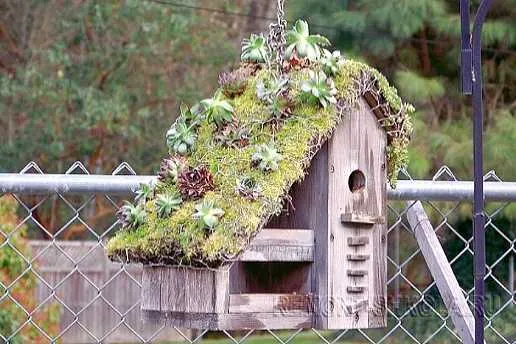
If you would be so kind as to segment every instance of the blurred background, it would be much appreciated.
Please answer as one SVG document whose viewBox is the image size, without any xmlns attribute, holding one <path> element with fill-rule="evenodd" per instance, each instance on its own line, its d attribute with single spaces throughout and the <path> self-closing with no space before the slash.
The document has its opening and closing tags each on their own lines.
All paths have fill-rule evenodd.
<svg viewBox="0 0 516 344">
<path fill-rule="evenodd" d="M 217 87 L 218 73 L 235 67 L 240 61 L 240 40 L 253 32 L 267 31 L 269 23 L 276 20 L 276 0 L 0 0 L 0 172 L 19 172 L 32 160 L 46 173 L 75 173 L 110 174 L 126 160 L 138 174 L 156 174 L 161 158 L 167 154 L 164 134 L 177 116 L 180 102 L 194 103 L 211 95 Z M 121 268 L 106 261 L 102 246 L 105 239 L 119 229 L 113 214 L 121 200 L 107 195 L 63 197 L 49 196 L 0 197 L 0 283 L 12 286 L 9 298 L 0 298 L 0 335 L 13 334 L 13 343 L 49 342 L 41 330 L 66 342 L 140 342 L 153 338 L 184 339 L 179 333 L 142 327 L 138 308 L 139 270 L 133 267 Z M 408 172 L 412 178 L 472 180 L 472 111 L 469 99 L 458 92 L 460 32 L 457 0 L 286 0 L 289 23 L 300 17 L 308 21 L 312 31 L 327 36 L 346 58 L 362 60 L 379 69 L 397 87 L 402 97 L 416 106 L 415 129 L 411 145 Z M 415 242 L 400 214 L 404 206 L 391 202 L 389 238 L 389 292 L 391 315 L 388 329 L 364 333 L 286 333 L 277 335 L 290 343 L 312 343 L 324 337 L 331 341 L 406 343 L 415 342 L 456 343 L 452 325 L 446 312 Z M 485 171 L 494 170 L 503 181 L 516 181 L 516 0 L 496 0 L 483 30 L 483 53 L 485 114 Z M 492 268 L 487 285 L 492 304 L 488 305 L 489 343 L 516 343 L 514 295 L 514 242 L 516 235 L 516 203 L 488 204 L 487 261 Z M 471 204 L 462 202 L 424 204 L 461 285 L 472 296 Z M 277 339 L 269 332 L 245 343 L 269 343 Z M 424 295 L 424 309 L 410 309 L 413 301 Z M 30 327 L 24 325 L 28 315 L 23 309 L 33 311 Z M 126 298 L 118 297 L 120 289 L 125 291 Z M 118 173 L 132 173 L 128 167 Z M 199 335 L 185 332 L 186 338 Z"/>
<path fill-rule="evenodd" d="M 18 171 L 29 161 L 35 161 L 47 172 L 60 172 L 76 160 L 82 161 L 92 173 L 108 173 L 122 161 L 128 161 L 140 173 L 153 173 L 158 170 L 160 158 L 166 154 L 164 134 L 177 115 L 178 103 L 182 101 L 193 103 L 211 94 L 217 87 L 217 74 L 238 64 L 240 40 L 252 32 L 265 31 L 275 16 L 275 0 L 203 0 L 193 1 L 149 0 L 103 1 L 83 0 L 0 0 L 0 172 Z M 409 171 L 414 178 L 428 177 L 444 164 L 450 166 L 459 178 L 472 178 L 472 127 L 470 101 L 458 92 L 459 21 L 457 0 L 331 0 L 287 0 L 288 19 L 306 18 L 313 30 L 325 35 L 349 58 L 364 60 L 380 70 L 399 90 L 402 96 L 416 105 L 415 130 L 410 152 Z M 486 170 L 494 169 L 505 180 L 516 179 L 516 22 L 516 0 L 498 0 L 491 11 L 483 32 L 484 54 L 486 144 L 485 148 Z"/>
</svg>

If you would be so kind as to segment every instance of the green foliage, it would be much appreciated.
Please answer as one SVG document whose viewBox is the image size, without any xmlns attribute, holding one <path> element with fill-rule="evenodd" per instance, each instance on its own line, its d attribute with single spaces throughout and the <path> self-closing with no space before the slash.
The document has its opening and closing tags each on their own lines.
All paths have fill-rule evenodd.
<svg viewBox="0 0 516 344">
<path fill-rule="evenodd" d="M 276 171 L 279 167 L 279 163 L 283 158 L 281 154 L 279 154 L 277 150 L 273 144 L 260 144 L 256 149 L 252 157 L 252 161 L 255 166 L 261 170 L 267 172 L 272 171 Z"/>
<path fill-rule="evenodd" d="M 194 130 L 195 124 L 188 125 L 184 120 L 180 120 L 175 122 L 167 132 L 166 137 L 167 145 L 169 149 L 169 153 L 172 154 L 177 153 L 183 155 L 188 153 L 193 147 L 196 141 L 197 136 Z"/>
<path fill-rule="evenodd" d="M 257 84 L 267 84 L 273 79 L 271 70 L 262 70 L 248 80 L 248 86 L 242 94 L 234 98 L 234 121 L 220 129 L 206 119 L 200 122 L 197 130 L 198 140 L 193 150 L 184 158 L 186 167 L 180 175 L 176 184 L 165 184 L 157 190 L 157 195 L 172 193 L 179 189 L 185 202 L 167 218 L 160 218 L 154 200 L 148 201 L 145 206 L 148 211 L 147 219 L 144 224 L 130 231 L 121 231 L 108 242 L 107 249 L 109 256 L 114 259 L 144 262 L 160 262 L 164 256 L 173 257 L 178 264 L 217 267 L 238 254 L 248 243 L 249 238 L 261 228 L 265 219 L 281 211 L 284 195 L 294 183 L 304 177 L 306 165 L 315 150 L 313 142 L 321 142 L 330 135 L 340 118 L 340 111 L 331 103 L 325 108 L 307 101 L 296 102 L 293 106 L 291 116 L 286 117 L 278 128 L 264 125 L 271 117 L 269 102 L 257 98 Z M 414 109 L 401 101 L 396 92 L 378 72 L 362 63 L 346 60 L 335 77 L 335 82 L 339 97 L 353 106 L 359 98 L 359 81 L 367 74 L 376 78 L 381 96 L 403 121 L 410 123 L 410 114 Z M 248 129 L 250 145 L 229 145 L 216 139 L 217 135 L 233 125 Z M 290 70 L 288 91 L 296 98 L 301 92 L 301 86 L 310 74 L 305 70 Z M 396 153 L 389 157 L 390 166 L 399 169 L 409 138 L 402 136 L 404 140 L 397 141 Z M 224 216 L 200 225 L 201 215 L 214 208 L 223 209 Z"/>
<path fill-rule="evenodd" d="M 242 43 L 242 47 L 241 60 L 244 62 L 251 62 L 264 63 L 269 60 L 269 54 L 267 46 L 265 37 L 261 34 L 251 34 L 250 39 L 244 39 Z"/>
<path fill-rule="evenodd" d="M 199 227 L 203 229 L 212 229 L 219 224 L 219 219 L 224 215 L 224 211 L 221 209 L 216 207 L 213 201 L 204 201 L 201 203 L 196 205 L 195 208 L 196 212 L 192 217 L 198 221 Z"/>
<path fill-rule="evenodd" d="M 149 200 L 154 196 L 155 186 L 152 182 L 148 184 L 140 184 L 140 187 L 136 190 L 135 195 L 136 193 L 135 201 L 139 203 L 144 203 L 148 200 Z"/>
<path fill-rule="evenodd" d="M 133 0 L 79 1 L 72 6 L 69 2 L 29 0 L 2 2 L 2 30 L 9 39 L 0 41 L 0 49 L 3 53 L 0 64 L 0 172 L 17 172 L 30 161 L 35 161 L 49 173 L 61 173 L 79 158 L 91 172 L 109 173 L 122 161 L 129 161 L 135 170 L 142 174 L 154 172 L 157 162 L 167 152 L 155 128 L 167 128 L 176 116 L 175 110 L 181 98 L 185 100 L 201 99 L 210 93 L 219 72 L 234 60 L 234 45 L 229 38 L 235 32 L 227 28 L 227 18 L 210 20 L 210 30 L 198 29 L 204 20 L 201 13 L 187 9 L 180 9 L 147 1 Z M 11 38 L 14 45 L 6 44 Z"/>
<path fill-rule="evenodd" d="M 322 105 L 325 109 L 329 104 L 335 104 L 337 101 L 335 97 L 337 93 L 333 80 L 327 77 L 325 73 L 321 71 L 309 71 L 309 79 L 303 82 L 301 86 L 301 90 L 308 99 L 312 101 L 316 101 Z"/>
<path fill-rule="evenodd" d="M 312 61 L 317 60 L 321 55 L 321 47 L 328 46 L 332 43 L 327 38 L 320 35 L 310 35 L 308 24 L 305 20 L 297 20 L 292 29 L 288 31 L 286 35 L 287 43 L 287 48 L 285 52 L 287 57 L 291 57 L 294 53 L 300 57 L 305 57 Z"/>
<path fill-rule="evenodd" d="M 179 194 L 162 194 L 157 196 L 156 201 L 157 213 L 158 217 L 163 218 L 169 217 L 172 213 L 172 212 L 178 210 L 182 202 L 182 200 Z"/>
<path fill-rule="evenodd" d="M 256 85 L 256 94 L 259 99 L 271 105 L 277 97 L 287 91 L 289 86 L 290 81 L 288 77 L 280 77 L 273 75 L 269 78 L 265 78 L 264 80 L 259 80 Z"/>
<path fill-rule="evenodd" d="M 21 221 L 16 214 L 18 206 L 16 200 L 9 196 L 2 196 L 0 200 L 0 231 L 4 234 L 0 240 L 0 294 L 5 296 L 0 302 L 0 334 L 5 338 L 12 336 L 8 343 L 20 344 L 25 343 L 38 343 L 48 341 L 47 337 L 39 330 L 41 329 L 48 335 L 55 338 L 59 332 L 60 309 L 59 305 L 51 301 L 39 306 L 36 291 L 38 281 L 35 274 L 25 272 L 29 267 L 29 260 L 32 268 L 38 268 L 33 260 L 30 248 L 26 239 L 26 226 L 20 226 Z M 40 328 L 23 325 L 30 320 Z"/>
<path fill-rule="evenodd" d="M 323 53 L 320 60 L 323 70 L 327 75 L 332 76 L 337 74 L 339 70 L 341 65 L 344 63 L 343 59 L 339 50 L 336 50 L 332 52 L 326 49 L 323 49 Z"/>
<path fill-rule="evenodd" d="M 241 196 L 250 200 L 255 200 L 261 195 L 262 189 L 257 183 L 255 179 L 248 177 L 244 177 L 237 181 L 236 192 Z"/>
<path fill-rule="evenodd" d="M 437 99 L 441 97 L 446 93 L 442 81 L 437 78 L 424 78 L 411 71 L 398 71 L 395 75 L 396 82 L 399 86 L 399 90 L 409 99 L 414 102 L 421 103 L 425 103 L 432 99 Z"/>
<path fill-rule="evenodd" d="M 226 123 L 233 121 L 233 115 L 234 111 L 233 107 L 229 101 L 222 99 L 220 93 L 213 98 L 205 99 L 199 103 L 204 107 L 204 113 L 208 122 L 214 123 L 219 127 Z"/>
<path fill-rule="evenodd" d="M 141 225 L 146 221 L 147 215 L 144 206 L 144 204 L 140 203 L 136 205 L 126 201 L 124 205 L 120 208 L 117 214 L 123 228 L 133 229 Z"/>
</svg>

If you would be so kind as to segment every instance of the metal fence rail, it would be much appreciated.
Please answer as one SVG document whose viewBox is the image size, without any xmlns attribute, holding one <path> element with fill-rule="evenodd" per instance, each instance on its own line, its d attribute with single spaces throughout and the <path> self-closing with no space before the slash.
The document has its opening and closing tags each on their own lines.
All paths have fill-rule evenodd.
<svg viewBox="0 0 516 344">
<path fill-rule="evenodd" d="M 138 176 L 128 164 L 122 164 L 109 175 L 89 175 L 87 170 L 80 162 L 73 165 L 62 175 L 45 174 L 32 162 L 18 174 L 0 174 L 0 195 L 10 195 L 18 205 L 17 217 L 9 216 L 15 223 L 9 227 L 0 222 L 0 262 L 7 253 L 22 262 L 8 279 L 5 275 L 6 267 L 0 263 L 0 340 L 11 343 L 29 343 L 36 340 L 28 334 L 28 328 L 38 334 L 39 342 L 146 343 L 159 341 L 197 343 L 209 338 L 212 343 L 460 343 L 450 318 L 442 302 L 405 217 L 407 209 L 403 200 L 422 200 L 469 304 L 473 306 L 473 260 L 471 218 L 472 183 L 459 181 L 447 167 L 440 168 L 432 180 L 411 180 L 406 173 L 396 189 L 389 189 L 388 270 L 388 325 L 386 329 L 342 331 L 256 331 L 209 333 L 144 326 L 139 319 L 140 266 L 136 265 L 122 265 L 109 262 L 103 253 L 104 242 L 120 227 L 114 215 L 123 198 L 127 198 L 142 183 L 149 182 L 153 176 Z M 491 343 L 516 343 L 516 302 L 514 291 L 514 261 L 516 254 L 516 183 L 502 181 L 491 171 L 485 177 L 487 254 L 486 275 L 486 342 Z M 29 305 L 23 303 L 18 292 L 22 279 L 29 275 L 35 280 L 35 304 Z M 50 304 L 57 305 L 59 327 L 51 329 L 40 319 L 44 308 Z M 30 250 L 21 250 L 17 236 L 22 230 L 28 234 Z M 2 326 L 8 316 L 12 318 L 9 326 Z M 2 313 L 2 309 L 11 309 L 10 313 Z"/>
</svg>

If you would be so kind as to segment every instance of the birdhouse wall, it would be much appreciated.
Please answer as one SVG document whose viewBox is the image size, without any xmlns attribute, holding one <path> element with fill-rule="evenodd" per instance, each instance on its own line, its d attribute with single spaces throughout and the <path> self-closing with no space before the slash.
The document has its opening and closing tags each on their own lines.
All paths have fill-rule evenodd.
<svg viewBox="0 0 516 344">
<path fill-rule="evenodd" d="M 315 245 L 313 262 L 311 266 L 311 285 L 314 298 L 314 327 L 335 329 L 354 328 L 370 328 L 386 326 L 386 267 L 387 263 L 386 242 L 386 135 L 367 103 L 361 99 L 357 108 L 345 115 L 332 137 L 320 150 L 313 159 L 306 178 L 291 189 L 292 205 L 287 213 L 273 219 L 267 226 L 273 228 L 306 228 L 314 230 Z"/>
</svg>

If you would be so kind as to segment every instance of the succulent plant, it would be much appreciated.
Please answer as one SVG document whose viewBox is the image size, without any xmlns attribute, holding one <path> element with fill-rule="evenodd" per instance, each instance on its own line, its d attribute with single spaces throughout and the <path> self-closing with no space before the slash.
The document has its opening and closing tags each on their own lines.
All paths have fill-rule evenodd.
<svg viewBox="0 0 516 344">
<path fill-rule="evenodd" d="M 147 184 L 142 183 L 136 191 L 135 201 L 141 203 L 145 203 L 145 202 L 153 197 L 155 190 L 155 183 L 151 182 Z"/>
<path fill-rule="evenodd" d="M 321 54 L 321 50 L 320 46 L 326 46 L 330 45 L 330 41 L 326 38 L 320 35 L 310 35 L 309 31 L 308 22 L 301 20 L 297 20 L 292 30 L 288 31 L 286 36 L 287 42 L 286 55 L 289 59 L 295 52 L 299 58 L 305 57 L 312 61 L 317 60 Z"/>
<path fill-rule="evenodd" d="M 190 127 L 194 128 L 199 125 L 200 121 L 200 116 L 202 113 L 202 108 L 199 103 L 191 107 L 184 103 L 181 103 L 180 107 L 180 111 L 179 118 L 186 124 Z"/>
<path fill-rule="evenodd" d="M 279 163 L 282 159 L 282 155 L 278 153 L 276 148 L 271 144 L 262 144 L 257 147 L 255 152 L 252 156 L 252 161 L 253 165 L 265 172 L 278 170 Z"/>
<path fill-rule="evenodd" d="M 306 58 L 299 58 L 295 52 L 285 61 L 284 62 L 283 69 L 286 73 L 293 69 L 298 70 L 309 67 L 310 65 L 310 60 Z"/>
<path fill-rule="evenodd" d="M 121 222 L 122 228 L 135 228 L 144 223 L 147 215 L 145 210 L 143 204 L 134 205 L 131 203 L 126 201 L 124 205 L 119 209 L 116 215 L 120 222 Z"/>
<path fill-rule="evenodd" d="M 245 90 L 247 85 L 247 81 L 249 76 L 244 69 L 238 69 L 231 72 L 224 72 L 219 74 L 218 81 L 219 85 L 222 89 L 223 94 L 228 97 L 232 98 L 236 96 L 241 95 Z"/>
<path fill-rule="evenodd" d="M 215 207 L 214 201 L 206 201 L 206 200 L 200 203 L 195 206 L 196 213 L 192 217 L 198 221 L 199 227 L 205 229 L 212 229 L 218 225 L 220 218 L 224 215 L 224 211 L 222 209 Z"/>
<path fill-rule="evenodd" d="M 255 200 L 260 196 L 261 192 L 261 188 L 253 178 L 245 177 L 237 181 L 236 191 L 239 195 L 247 199 L 251 200 Z"/>
<path fill-rule="evenodd" d="M 177 153 L 183 155 L 188 153 L 196 142 L 197 136 L 194 130 L 194 124 L 188 125 L 185 121 L 180 118 L 171 127 L 166 134 L 166 139 L 170 154 Z"/>
<path fill-rule="evenodd" d="M 209 122 L 214 123 L 219 127 L 225 123 L 233 121 L 233 115 L 234 111 L 233 107 L 229 101 L 221 99 L 220 93 L 213 98 L 204 99 L 200 103 L 204 108 L 204 113 L 206 117 Z"/>
<path fill-rule="evenodd" d="M 162 160 L 160 166 L 160 170 L 158 176 L 158 180 L 163 183 L 168 181 L 172 182 L 176 182 L 178 176 L 181 170 L 185 168 L 186 164 L 186 161 L 180 157 L 170 157 Z"/>
<path fill-rule="evenodd" d="M 157 213 L 159 217 L 164 218 L 168 217 L 171 213 L 179 208 L 182 202 L 182 197 L 178 194 L 163 194 L 157 196 L 155 204 L 157 208 Z"/>
<path fill-rule="evenodd" d="M 214 189 L 213 177 L 209 170 L 204 166 L 202 165 L 196 168 L 187 168 L 181 172 L 178 178 L 178 187 L 180 192 L 184 198 L 193 200 L 201 198 L 206 192 Z"/>
<path fill-rule="evenodd" d="M 244 62 L 250 62 L 263 63 L 267 62 L 269 58 L 269 54 L 267 46 L 265 37 L 261 34 L 257 35 L 252 33 L 249 39 L 244 39 L 242 43 L 242 47 L 241 60 Z"/>
<path fill-rule="evenodd" d="M 257 97 L 261 100 L 267 103 L 271 104 L 277 96 L 284 93 L 288 91 L 290 80 L 288 77 L 277 77 L 273 76 L 271 79 L 259 80 L 256 86 Z"/>
<path fill-rule="evenodd" d="M 335 75 L 338 73 L 340 66 L 345 62 L 342 58 L 339 50 L 334 51 L 333 53 L 326 49 L 323 49 L 323 53 L 320 62 L 322 66 L 324 72 L 328 75 Z"/>
<path fill-rule="evenodd" d="M 249 143 L 250 136 L 250 132 L 248 128 L 241 127 L 236 123 L 232 123 L 234 122 L 228 124 L 214 136 L 215 141 L 227 147 L 240 148 L 247 146 Z"/>
<path fill-rule="evenodd" d="M 325 73 L 321 71 L 318 72 L 310 71 L 309 74 L 310 79 L 305 81 L 301 85 L 301 91 L 309 98 L 316 100 L 325 108 L 327 107 L 329 103 L 334 104 L 337 102 L 335 95 L 338 94 L 332 79 L 327 77 Z"/>
</svg>

